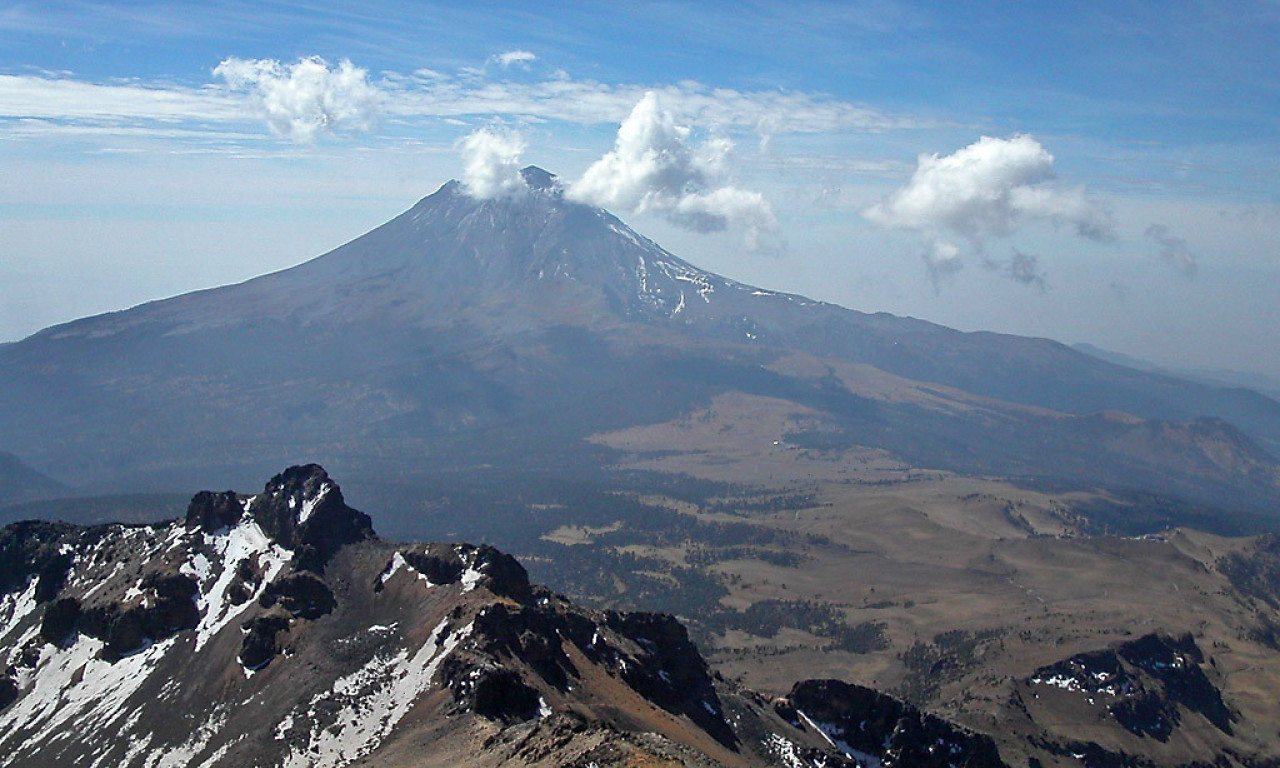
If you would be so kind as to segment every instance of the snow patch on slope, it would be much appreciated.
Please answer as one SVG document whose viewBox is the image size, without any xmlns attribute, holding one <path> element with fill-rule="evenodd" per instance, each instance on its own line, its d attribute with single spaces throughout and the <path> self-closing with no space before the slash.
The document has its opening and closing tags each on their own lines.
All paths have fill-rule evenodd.
<svg viewBox="0 0 1280 768">
<path fill-rule="evenodd" d="M 429 689 L 439 665 L 473 629 L 471 624 L 442 640 L 448 621 L 447 617 L 437 625 L 421 648 L 410 658 L 408 649 L 402 649 L 393 656 L 377 655 L 359 670 L 336 681 L 331 689 L 319 694 L 312 699 L 305 712 L 295 708 L 276 729 L 277 736 L 293 733 L 299 726 L 308 728 L 306 745 L 290 752 L 284 759 L 283 768 L 338 768 L 373 752 L 406 714 L 420 696 Z M 330 723 L 323 726 L 317 719 L 322 711 Z"/>
<path fill-rule="evenodd" d="M 105 643 L 92 637 L 80 636 L 74 644 L 65 649 L 47 645 L 43 647 L 31 689 L 0 715 L 0 753 L 15 757 L 33 753 L 55 738 L 64 738 L 73 733 L 85 738 L 103 734 L 113 746 L 128 713 L 125 705 L 147 680 L 159 661 L 174 645 L 176 638 L 170 638 L 112 663 L 97 658 Z"/>
<path fill-rule="evenodd" d="M 796 710 L 799 717 L 810 727 L 816 731 L 833 747 L 847 756 L 857 760 L 859 764 L 868 768 L 882 768 L 882 760 L 870 754 L 856 749 L 843 740 L 840 729 L 833 725 L 814 720 L 802 711 Z"/>
<path fill-rule="evenodd" d="M 265 588 L 291 560 L 292 552 L 271 541 L 252 518 L 245 517 L 235 526 L 212 533 L 201 534 L 203 543 L 216 554 L 221 567 L 216 578 L 211 578 L 212 569 L 207 557 L 199 552 L 180 568 L 182 572 L 198 580 L 199 591 L 196 599 L 201 618 L 196 630 L 195 650 L 199 651 L 213 636 L 255 602 Z M 233 581 L 240 562 L 255 560 L 263 575 L 249 599 L 238 605 L 231 603 L 226 593 Z"/>
<path fill-rule="evenodd" d="M 778 734 L 770 734 L 764 742 L 767 749 L 787 768 L 814 768 L 802 758 L 799 751 L 794 743 Z"/>
<path fill-rule="evenodd" d="M 657 264 L 669 278 L 678 281 L 690 283 L 695 286 L 695 290 L 705 303 L 710 303 L 710 296 L 714 291 L 714 286 L 706 273 L 683 267 L 675 263 L 665 261 L 661 261 Z"/>
<path fill-rule="evenodd" d="M 10 634 L 37 606 L 35 595 L 38 580 L 34 578 L 30 578 L 25 589 L 21 592 L 5 594 L 0 600 L 0 640 Z"/>
<path fill-rule="evenodd" d="M 312 515 L 317 507 L 324 499 L 331 489 L 331 483 L 325 482 L 321 486 L 315 496 L 304 500 L 302 504 L 301 510 L 297 515 L 297 524 L 301 525 L 307 521 Z M 296 500 L 290 498 L 290 509 L 293 509 Z"/>
</svg>

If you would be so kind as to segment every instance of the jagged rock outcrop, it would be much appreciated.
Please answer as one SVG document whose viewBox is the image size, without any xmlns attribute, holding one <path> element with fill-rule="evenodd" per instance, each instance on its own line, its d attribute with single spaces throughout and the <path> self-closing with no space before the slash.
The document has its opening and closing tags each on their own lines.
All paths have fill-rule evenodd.
<svg viewBox="0 0 1280 768">
<path fill-rule="evenodd" d="M 329 558 L 342 546 L 369 538 L 373 534 L 370 517 L 346 506 L 341 490 L 317 464 L 292 467 L 273 477 L 260 494 L 245 498 L 231 491 L 220 493 L 204 491 L 194 496 L 186 515 L 186 525 L 210 534 L 235 525 L 246 516 L 252 517 L 264 534 L 280 546 L 294 553 L 293 565 L 298 569 L 322 571 Z"/>
<path fill-rule="evenodd" d="M 1078 654 L 1055 664 L 1040 668 L 1025 683 L 1033 699 L 1049 698 L 1085 700 L 1092 706 L 1101 706 L 1111 718 L 1127 731 L 1138 736 L 1166 743 L 1184 726 L 1185 715 L 1197 715 L 1224 734 L 1231 735 L 1235 716 L 1203 669 L 1205 656 L 1190 634 L 1174 637 L 1157 634 L 1149 634 L 1113 648 Z M 1190 728 L 1197 732 L 1202 727 L 1198 722 Z"/>
<path fill-rule="evenodd" d="M 843 750 L 856 756 L 869 758 L 885 766 L 909 766 L 915 768 L 997 768 L 1004 766 L 994 742 L 989 736 L 973 733 L 890 696 L 865 687 L 834 680 L 808 680 L 796 684 L 787 697 L 774 703 L 775 710 L 798 728 L 812 728 Z"/>
</svg>

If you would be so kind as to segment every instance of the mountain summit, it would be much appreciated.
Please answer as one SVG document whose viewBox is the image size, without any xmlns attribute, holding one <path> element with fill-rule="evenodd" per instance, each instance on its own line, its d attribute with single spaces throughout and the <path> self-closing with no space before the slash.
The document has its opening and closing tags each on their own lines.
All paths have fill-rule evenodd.
<svg viewBox="0 0 1280 768">
<path fill-rule="evenodd" d="M 497 330 L 521 330 L 536 318 L 547 324 L 595 325 L 631 321 L 682 319 L 705 316 L 713 294 L 771 295 L 705 272 L 667 252 L 603 209 L 567 200 L 555 175 L 531 165 L 522 171 L 527 184 L 520 192 L 482 201 L 470 196 L 459 181 L 451 181 L 398 217 L 347 244 L 305 264 L 225 289 L 197 293 L 58 328 L 57 338 L 102 337 L 155 322 L 173 326 L 175 333 L 276 320 L 303 324 L 374 325 L 424 328 L 478 322 Z"/>
<path fill-rule="evenodd" d="M 322 460 L 355 478 L 449 470 L 589 475 L 595 483 L 615 456 L 588 438 L 606 431 L 672 420 L 729 391 L 778 399 L 824 414 L 820 441 L 883 448 L 915 466 L 1172 493 L 1253 509 L 1272 508 L 1277 492 L 1274 452 L 1280 448 L 1280 405 L 1254 393 L 1215 388 L 1112 365 L 1047 340 L 955 331 L 913 319 L 868 314 L 742 284 L 699 269 L 638 234 L 606 210 L 567 200 L 553 174 L 530 166 L 522 192 L 478 201 L 453 180 L 395 219 L 308 263 L 236 285 L 201 291 L 51 328 L 0 350 L 0 445 L 44 473 L 75 486 L 120 490 L 182 487 L 209 480 L 240 484 L 283 463 Z"/>
</svg>

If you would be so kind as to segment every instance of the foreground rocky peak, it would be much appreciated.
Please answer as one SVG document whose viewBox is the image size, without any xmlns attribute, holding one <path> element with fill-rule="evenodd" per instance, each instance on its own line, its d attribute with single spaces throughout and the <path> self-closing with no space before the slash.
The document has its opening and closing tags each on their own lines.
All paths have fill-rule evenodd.
<svg viewBox="0 0 1280 768">
<path fill-rule="evenodd" d="M 271 542 L 293 553 L 292 565 L 299 570 L 323 570 L 324 565 L 341 546 L 373 537 L 370 517 L 345 505 L 341 490 L 317 464 L 291 467 L 270 480 L 262 493 L 245 497 L 230 491 L 220 493 L 200 492 L 191 500 L 185 520 L 187 528 L 197 528 L 208 535 L 243 524 L 256 526 Z"/>
<path fill-rule="evenodd" d="M 345 766 L 372 760 L 379 765 L 713 765 L 848 766 L 905 755 L 903 718 L 879 717 L 855 739 L 835 715 L 856 718 L 857 696 L 843 689 L 819 701 L 799 687 L 787 703 L 774 705 L 719 678 L 709 669 L 681 624 L 669 615 L 588 611 L 535 584 L 515 559 L 491 547 L 441 543 L 400 546 L 374 537 L 368 517 L 346 505 L 338 485 L 317 465 L 286 469 L 256 495 L 202 492 L 193 499 L 184 520 L 150 526 L 79 527 L 49 523 L 19 523 L 0 531 L 0 748 L 10 766 L 76 765 Z M 948 749 L 929 765 L 1001 765 L 987 738 L 932 720 L 919 739 L 942 739 Z M 892 699 L 876 694 L 873 709 L 892 709 Z"/>
</svg>

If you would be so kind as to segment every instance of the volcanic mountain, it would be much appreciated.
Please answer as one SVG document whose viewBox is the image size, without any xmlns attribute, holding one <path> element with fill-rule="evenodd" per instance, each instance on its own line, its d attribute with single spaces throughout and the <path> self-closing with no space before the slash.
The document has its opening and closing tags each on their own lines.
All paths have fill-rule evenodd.
<svg viewBox="0 0 1280 768">
<path fill-rule="evenodd" d="M 1246 512 L 1270 514 L 1280 493 L 1273 451 L 1280 447 L 1280 404 L 1249 391 L 1215 388 L 1109 364 L 1047 340 L 954 331 L 927 322 L 853 310 L 741 284 L 697 268 L 662 249 L 601 209 L 570 201 L 552 174 L 528 167 L 525 190 L 502 198 L 477 201 L 454 181 L 386 224 L 312 262 L 232 286 L 202 291 L 57 326 L 0 350 L 0 448 L 84 493 L 185 489 L 210 481 L 241 484 L 282 464 L 319 459 L 354 480 L 395 477 L 416 488 L 423 472 L 587 477 L 606 486 L 603 471 L 618 455 L 591 436 L 681 417 L 728 392 L 781 400 L 820 414 L 812 429 L 795 436 L 797 445 L 860 446 L 884 450 L 907 465 L 1076 487 L 1108 487 L 1172 495 Z"/>
</svg>

